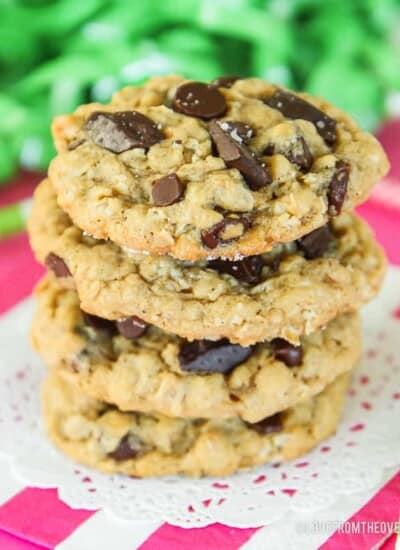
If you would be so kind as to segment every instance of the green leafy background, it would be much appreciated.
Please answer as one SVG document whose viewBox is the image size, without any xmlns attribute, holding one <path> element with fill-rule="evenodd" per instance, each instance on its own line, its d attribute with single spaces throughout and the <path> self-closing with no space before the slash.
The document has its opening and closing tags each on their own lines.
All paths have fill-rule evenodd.
<svg viewBox="0 0 400 550">
<path fill-rule="evenodd" d="M 324 96 L 350 112 L 365 128 L 372 129 L 388 114 L 390 104 L 400 105 L 400 0 L 70 0 L 0 0 L 0 181 L 7 181 L 21 165 L 31 169 L 45 169 L 54 152 L 49 132 L 50 119 L 56 114 L 71 111 L 80 103 L 90 101 L 107 101 L 115 90 L 130 83 L 139 83 L 155 74 L 180 73 L 190 78 L 208 80 L 226 74 L 261 76 L 271 81 Z"/>
</svg>

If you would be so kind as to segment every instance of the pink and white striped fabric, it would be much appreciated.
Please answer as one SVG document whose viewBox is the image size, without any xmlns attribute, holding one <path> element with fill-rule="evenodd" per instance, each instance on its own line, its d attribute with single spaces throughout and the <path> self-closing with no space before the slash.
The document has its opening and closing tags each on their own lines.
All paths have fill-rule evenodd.
<svg viewBox="0 0 400 550">
<path fill-rule="evenodd" d="M 135 550 L 213 550 L 228 549 L 265 550 L 276 549 L 273 527 L 238 529 L 216 524 L 200 529 L 184 529 L 161 523 L 131 523 L 118 521 L 103 511 L 73 510 L 59 500 L 56 490 L 25 487 L 12 474 L 6 460 L 0 458 L 0 550 L 42 550 L 46 549 L 69 550 Z M 400 247 L 398 243 L 400 226 L 400 120 L 386 125 L 379 135 L 391 158 L 392 168 L 388 178 L 376 189 L 368 203 L 359 208 L 359 213 L 369 221 L 374 228 L 378 238 L 385 247 L 391 262 L 400 265 Z M 42 274 L 42 268 L 36 264 L 29 249 L 27 237 L 24 233 L 0 242 L 0 314 L 7 315 L 7 310 L 31 293 L 32 287 Z M 400 471 L 383 482 L 381 487 L 366 494 L 359 495 L 349 503 L 343 502 L 333 519 L 331 510 L 324 511 L 322 519 L 332 519 L 356 523 L 367 521 L 389 522 L 394 525 L 400 515 Z M 384 550 L 394 550 L 396 546 L 396 534 L 349 534 L 332 529 L 315 537 L 308 548 L 302 544 L 302 550 L 320 548 L 324 550 L 361 550 L 380 548 Z M 0 206 L 30 195 L 38 177 L 24 174 L 13 186 L 0 190 Z"/>
</svg>

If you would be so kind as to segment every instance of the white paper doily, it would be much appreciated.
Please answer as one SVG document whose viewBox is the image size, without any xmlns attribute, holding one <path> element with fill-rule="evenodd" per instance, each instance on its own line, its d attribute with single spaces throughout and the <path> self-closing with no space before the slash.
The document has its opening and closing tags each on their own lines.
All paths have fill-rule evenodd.
<svg viewBox="0 0 400 550">
<path fill-rule="evenodd" d="M 39 385 L 45 373 L 41 363 L 30 349 L 27 336 L 32 312 L 32 298 L 25 301 L 0 320 L 0 452 L 8 456 L 15 474 L 29 485 L 58 488 L 60 498 L 73 507 L 92 509 L 105 508 L 119 518 L 140 521 L 164 521 L 184 527 L 198 527 L 217 522 L 238 527 L 261 526 L 304 512 L 316 512 L 335 503 L 341 496 L 365 491 L 378 485 L 386 468 L 400 464 L 400 270 L 390 268 L 384 288 L 378 298 L 364 309 L 365 354 L 361 365 L 355 376 L 346 407 L 344 418 L 336 436 L 325 442 L 305 457 L 290 464 L 266 466 L 228 478 L 195 480 L 179 478 L 145 480 L 103 475 L 73 463 L 54 450 L 43 435 L 39 410 Z"/>
</svg>

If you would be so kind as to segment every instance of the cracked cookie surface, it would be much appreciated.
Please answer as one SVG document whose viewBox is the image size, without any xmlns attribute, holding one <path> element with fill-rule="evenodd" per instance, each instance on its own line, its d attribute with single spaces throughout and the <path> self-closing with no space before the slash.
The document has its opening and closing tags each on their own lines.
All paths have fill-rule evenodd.
<svg viewBox="0 0 400 550">
<path fill-rule="evenodd" d="M 319 395 L 304 401 L 278 415 L 267 418 L 257 424 L 248 424 L 238 418 L 209 420 L 200 419 L 188 420 L 164 416 L 122 412 L 100 401 L 90 399 L 53 371 L 45 380 L 42 396 L 44 418 L 49 437 L 56 446 L 73 460 L 107 473 L 118 473 L 142 477 L 181 474 L 192 476 L 216 475 L 228 475 L 238 470 L 265 463 L 294 459 L 304 454 L 320 442 L 334 433 L 341 416 L 344 398 L 349 379 L 349 374 L 341 375 Z"/>
<path fill-rule="evenodd" d="M 376 294 L 382 281 L 386 265 L 384 255 L 365 223 L 349 213 L 331 220 L 331 236 L 314 239 L 314 233 L 295 244 L 282 245 L 262 256 L 261 271 L 259 263 L 248 265 L 252 260 L 246 259 L 244 272 L 231 271 L 232 264 L 215 265 L 205 261 L 191 263 L 179 261 L 167 256 L 133 253 L 107 241 L 99 241 L 85 235 L 58 206 L 50 180 L 45 180 L 37 188 L 29 224 L 31 243 L 39 261 L 44 262 L 60 275 L 59 282 L 76 287 L 83 310 L 100 317 L 116 320 L 134 315 L 153 325 L 188 339 L 218 340 L 225 337 L 244 346 L 279 337 L 296 344 L 301 336 L 316 331 L 341 313 L 356 311 Z"/>
<path fill-rule="evenodd" d="M 216 366 L 211 354 L 201 353 L 199 346 L 191 353 L 202 357 L 202 370 L 197 370 L 198 362 L 191 370 L 187 370 L 187 363 L 182 358 L 182 352 L 188 345 L 185 340 L 154 327 L 148 327 L 146 331 L 137 337 L 128 338 L 120 334 L 115 327 L 95 319 L 91 319 L 81 312 L 76 292 L 62 288 L 53 277 L 46 277 L 38 286 L 36 292 L 37 307 L 31 332 L 33 346 L 43 358 L 48 366 L 58 371 L 75 386 L 94 398 L 114 404 L 121 410 L 160 413 L 171 416 L 183 417 L 224 418 L 238 416 L 249 422 L 255 422 L 291 406 L 297 402 L 320 392 L 339 375 L 350 370 L 360 357 L 362 344 L 359 314 L 344 314 L 333 321 L 324 329 L 301 339 L 301 348 L 284 346 L 276 347 L 276 342 L 259 344 L 251 349 L 248 356 L 225 372 L 216 371 L 228 359 L 222 353 Z"/>
<path fill-rule="evenodd" d="M 74 114 L 60 116 L 55 119 L 52 129 L 59 155 L 51 162 L 49 173 L 57 191 L 59 203 L 78 226 L 97 238 L 105 238 L 133 249 L 168 254 L 183 260 L 216 257 L 236 258 L 269 251 L 276 243 L 290 242 L 326 223 L 329 217 L 351 209 L 365 200 L 371 188 L 388 171 L 388 162 L 382 148 L 373 136 L 361 130 L 349 116 L 321 99 L 286 91 L 259 79 L 240 79 L 229 88 L 189 82 L 178 76 L 152 78 L 141 87 L 128 87 L 115 94 L 110 104 L 83 104 Z"/>
</svg>

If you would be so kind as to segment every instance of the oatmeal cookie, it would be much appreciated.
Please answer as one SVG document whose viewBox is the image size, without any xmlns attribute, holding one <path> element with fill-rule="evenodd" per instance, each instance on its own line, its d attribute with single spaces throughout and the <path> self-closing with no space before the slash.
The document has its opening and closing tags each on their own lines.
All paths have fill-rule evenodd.
<svg viewBox="0 0 400 550">
<path fill-rule="evenodd" d="M 302 402 L 280 414 L 265 418 L 260 422 L 251 424 L 244 422 L 238 418 L 209 420 L 199 419 L 188 420 L 164 416 L 122 412 L 106 403 L 91 399 L 53 372 L 46 379 L 42 393 L 44 418 L 48 434 L 54 445 L 75 461 L 108 473 L 117 473 L 142 477 L 181 474 L 192 476 L 213 476 L 228 475 L 238 470 L 265 463 L 294 459 L 304 454 L 320 442 L 333 434 L 340 419 L 349 378 L 347 374 L 340 376 L 320 394 Z"/>
<path fill-rule="evenodd" d="M 279 243 L 290 242 L 325 224 L 328 219 L 351 209 L 366 199 L 371 187 L 388 171 L 388 162 L 382 148 L 372 135 L 363 131 L 348 115 L 321 99 L 283 89 L 259 79 L 241 79 L 229 84 L 189 82 L 178 76 L 151 78 L 144 86 L 126 88 L 115 94 L 109 105 L 93 104 L 81 106 L 74 114 L 59 116 L 54 121 L 53 130 L 58 156 L 51 162 L 49 174 L 56 188 L 60 205 L 71 217 L 75 224 L 96 238 L 105 238 L 132 249 L 167 254 L 185 260 L 216 257 L 236 258 L 266 252 Z"/>
<path fill-rule="evenodd" d="M 114 404 L 121 410 L 163 414 L 186 418 L 226 418 L 237 416 L 248 422 L 257 422 L 320 392 L 339 375 L 349 371 L 360 357 L 362 344 L 359 314 L 345 314 L 336 318 L 325 329 L 301 338 L 301 345 L 294 346 L 283 340 L 277 339 L 254 346 L 242 347 L 224 340 L 213 342 L 203 340 L 192 343 L 154 327 L 144 327 L 137 324 L 118 324 L 81 312 L 76 292 L 62 288 L 55 280 L 47 277 L 38 286 L 36 293 L 37 307 L 32 328 L 32 343 L 49 367 L 56 369 L 64 378 L 91 397 Z"/>
<path fill-rule="evenodd" d="M 84 311 L 107 319 L 118 320 L 135 316 L 148 323 L 190 340 L 197 339 L 217 340 L 224 338 L 244 346 L 279 337 L 297 345 L 301 336 L 315 332 L 341 313 L 356 311 L 376 294 L 385 273 L 385 257 L 366 224 L 353 215 L 344 214 L 332 220 L 330 224 L 290 244 L 278 246 L 268 253 L 233 262 L 219 260 L 191 262 L 182 262 L 171 257 L 130 252 L 108 241 L 96 240 L 84 234 L 59 207 L 50 181 L 46 180 L 37 188 L 29 224 L 32 246 L 39 260 L 45 263 L 59 277 L 59 281 L 76 288 Z"/>
</svg>

